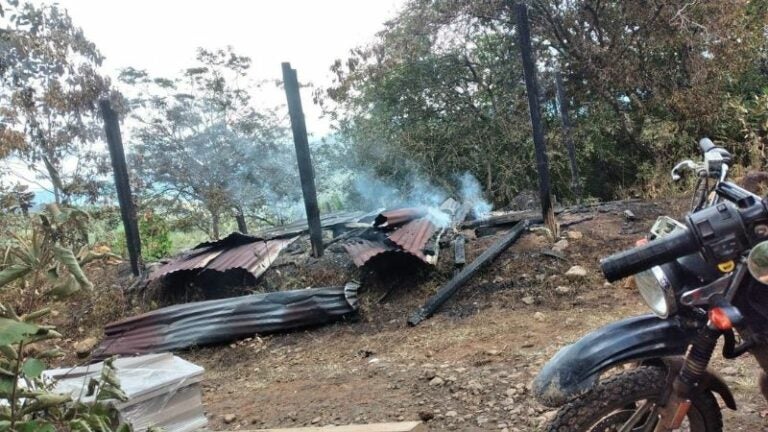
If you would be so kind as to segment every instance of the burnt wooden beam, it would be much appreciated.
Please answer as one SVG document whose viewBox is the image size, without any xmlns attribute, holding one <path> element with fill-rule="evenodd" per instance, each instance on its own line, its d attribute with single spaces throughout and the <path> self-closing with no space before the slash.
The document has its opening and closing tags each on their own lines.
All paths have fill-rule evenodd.
<svg viewBox="0 0 768 432">
<path fill-rule="evenodd" d="M 436 294 L 429 298 L 424 305 L 412 313 L 406 322 L 411 326 L 417 325 L 424 320 L 430 317 L 448 300 L 470 279 L 481 269 L 496 258 L 519 238 L 528 227 L 528 221 L 524 220 L 519 223 L 487 249 L 476 259 L 471 264 L 467 266 L 448 282 L 440 288 Z"/>
<path fill-rule="evenodd" d="M 464 267 L 466 263 L 465 248 L 466 240 L 464 236 L 460 235 L 453 241 L 454 255 L 454 276 L 458 275 Z"/>
<path fill-rule="evenodd" d="M 558 229 L 553 207 L 549 166 L 539 102 L 539 89 L 536 74 L 536 66 L 531 41 L 530 29 L 527 6 L 523 3 L 515 4 L 515 9 L 517 20 L 518 45 L 521 52 L 523 71 L 529 105 L 529 111 L 532 128 L 539 183 L 539 187 L 542 217 L 554 237 L 558 237 Z"/>
<path fill-rule="evenodd" d="M 538 215 L 538 212 L 532 211 L 526 212 L 512 212 L 466 222 L 461 225 L 461 228 L 466 229 L 474 229 L 484 227 L 491 227 L 516 223 L 525 220 L 536 219 Z"/>
<path fill-rule="evenodd" d="M 290 63 L 284 62 L 282 66 L 283 79 L 296 152 L 301 184 L 307 217 L 313 256 L 320 258 L 323 254 L 322 230 L 313 169 L 300 93 L 296 70 L 291 68 Z"/>
<path fill-rule="evenodd" d="M 130 185 L 128 172 L 117 113 L 111 107 L 110 100 L 103 99 L 98 102 L 104 123 L 104 127 L 111 160 L 120 210 L 126 238 L 126 244 L 133 275 L 138 277 L 141 272 L 141 249 L 139 229 L 133 200 Z"/>
</svg>

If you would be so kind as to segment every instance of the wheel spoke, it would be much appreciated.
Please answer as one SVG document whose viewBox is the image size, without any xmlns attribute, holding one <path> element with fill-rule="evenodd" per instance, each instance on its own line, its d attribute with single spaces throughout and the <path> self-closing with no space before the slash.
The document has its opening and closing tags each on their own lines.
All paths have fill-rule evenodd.
<svg viewBox="0 0 768 432">
<path fill-rule="evenodd" d="M 646 400 L 639 408 L 637 408 L 630 418 L 625 422 L 617 432 L 631 432 L 636 431 L 635 427 L 641 419 L 649 413 L 655 405 L 650 401 Z M 653 415 L 647 417 L 645 424 L 641 425 L 642 428 L 638 431 L 643 432 L 650 431 L 649 427 L 651 427 L 655 424 Z"/>
</svg>

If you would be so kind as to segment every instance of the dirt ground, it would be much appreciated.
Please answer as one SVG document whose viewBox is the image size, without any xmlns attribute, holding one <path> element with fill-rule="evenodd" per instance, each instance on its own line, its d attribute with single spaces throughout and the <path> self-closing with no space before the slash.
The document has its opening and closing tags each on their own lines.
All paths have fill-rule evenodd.
<svg viewBox="0 0 768 432">
<path fill-rule="evenodd" d="M 645 205 L 632 209 L 639 219 L 628 223 L 620 212 L 606 213 L 569 228 L 584 235 L 581 239 L 571 239 L 563 260 L 540 254 L 552 244 L 544 234 L 529 233 L 468 284 L 437 315 L 414 328 L 406 326 L 406 316 L 451 275 L 446 263 L 431 274 L 391 275 L 386 282 L 371 276 L 364 277 L 360 319 L 294 333 L 255 338 L 225 346 L 196 349 L 179 355 L 205 367 L 204 405 L 214 431 L 424 419 L 432 430 L 480 431 L 484 430 L 535 431 L 555 413 L 532 400 L 529 384 L 541 366 L 561 347 L 602 324 L 649 311 L 635 291 L 619 285 L 605 284 L 598 273 L 598 258 L 627 246 L 644 233 L 663 208 Z M 765 431 L 764 412 L 768 407 L 756 388 L 757 365 L 746 356 L 726 364 L 719 358 L 714 365 L 734 389 L 740 410 L 724 413 L 727 431 Z M 491 237 L 468 243 L 468 259 L 475 257 L 495 239 Z M 567 280 L 563 274 L 576 263 L 589 270 L 585 280 Z"/>
</svg>

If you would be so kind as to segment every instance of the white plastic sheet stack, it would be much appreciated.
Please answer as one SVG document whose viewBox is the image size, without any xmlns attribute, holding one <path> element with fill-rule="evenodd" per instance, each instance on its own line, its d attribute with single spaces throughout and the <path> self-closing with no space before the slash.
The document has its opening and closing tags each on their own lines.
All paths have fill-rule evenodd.
<svg viewBox="0 0 768 432">
<path fill-rule="evenodd" d="M 204 428 L 207 424 L 202 406 L 200 385 L 204 369 L 169 353 L 164 353 L 117 359 L 114 364 L 122 388 L 128 397 L 128 401 L 115 403 L 122 419 L 131 424 L 136 432 L 141 432 L 152 426 L 160 427 L 167 432 L 193 432 Z M 86 404 L 94 398 L 85 397 L 89 380 L 100 375 L 103 363 L 96 364 L 70 369 L 60 369 L 48 370 L 44 374 L 55 382 L 54 392 L 71 394 L 74 399 L 81 398 Z"/>
</svg>

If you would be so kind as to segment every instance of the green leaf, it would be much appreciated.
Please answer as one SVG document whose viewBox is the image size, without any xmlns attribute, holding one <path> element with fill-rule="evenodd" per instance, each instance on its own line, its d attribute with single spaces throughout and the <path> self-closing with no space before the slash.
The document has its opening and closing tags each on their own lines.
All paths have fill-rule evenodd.
<svg viewBox="0 0 768 432">
<path fill-rule="evenodd" d="M 0 395 L 8 395 L 12 392 L 13 384 L 15 378 L 0 376 Z"/>
<path fill-rule="evenodd" d="M 87 278 L 73 253 L 70 249 L 57 244 L 58 245 L 54 245 L 54 252 L 56 257 L 67 269 L 75 278 L 81 286 L 89 290 L 93 288 L 92 283 Z"/>
<path fill-rule="evenodd" d="M 22 370 L 27 378 L 35 379 L 41 376 L 42 372 L 45 370 L 46 366 L 44 363 L 36 358 L 29 358 L 23 363 Z"/>
<path fill-rule="evenodd" d="M 36 335 L 41 330 L 38 326 L 5 318 L 0 318 L 0 345 L 11 345 L 23 341 L 31 336 Z"/>
<path fill-rule="evenodd" d="M 28 266 L 19 264 L 15 264 L 6 268 L 0 272 L 0 287 L 1 287 L 27 275 L 32 269 Z"/>
<path fill-rule="evenodd" d="M 54 426 L 50 423 L 46 422 L 39 422 L 35 420 L 25 422 L 17 423 L 16 422 L 15 429 L 18 432 L 55 432 L 56 430 Z"/>
</svg>

